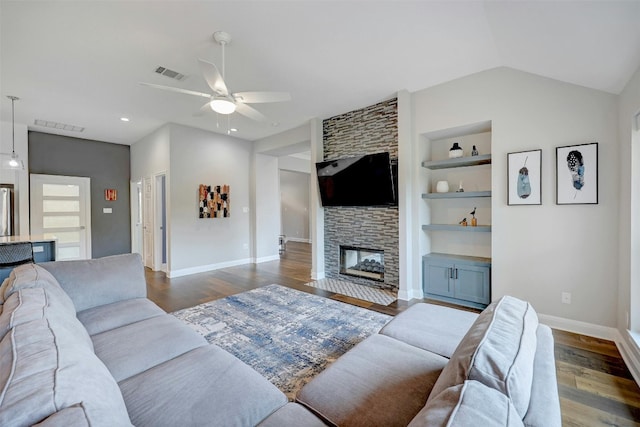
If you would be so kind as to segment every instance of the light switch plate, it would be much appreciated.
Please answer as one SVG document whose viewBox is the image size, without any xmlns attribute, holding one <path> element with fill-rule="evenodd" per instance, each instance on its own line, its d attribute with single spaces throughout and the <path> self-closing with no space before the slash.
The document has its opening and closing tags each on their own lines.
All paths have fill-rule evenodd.
<svg viewBox="0 0 640 427">
<path fill-rule="evenodd" d="M 112 208 L 103 208 L 103 213 L 107 214 L 111 214 L 112 212 Z"/>
</svg>

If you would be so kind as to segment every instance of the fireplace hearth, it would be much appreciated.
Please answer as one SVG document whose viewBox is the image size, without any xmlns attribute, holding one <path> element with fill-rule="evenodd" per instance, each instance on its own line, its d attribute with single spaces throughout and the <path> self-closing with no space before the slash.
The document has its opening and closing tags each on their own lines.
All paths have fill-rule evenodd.
<svg viewBox="0 0 640 427">
<path fill-rule="evenodd" d="M 345 246 L 340 245 L 340 273 L 347 275 L 366 278 L 371 280 L 380 281 L 384 281 L 384 250 Z"/>
</svg>

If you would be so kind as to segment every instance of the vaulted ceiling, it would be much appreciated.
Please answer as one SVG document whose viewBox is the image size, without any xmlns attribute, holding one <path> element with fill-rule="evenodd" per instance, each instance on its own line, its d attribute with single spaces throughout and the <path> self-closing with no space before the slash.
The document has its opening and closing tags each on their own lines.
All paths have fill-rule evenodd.
<svg viewBox="0 0 640 427">
<path fill-rule="evenodd" d="M 387 99 L 399 90 L 416 91 L 486 69 L 505 66 L 615 94 L 619 93 L 640 64 L 640 1 L 235 1 L 0 1 L 0 66 L 1 120 L 11 121 L 11 104 L 6 95 L 21 97 L 16 104 L 16 122 L 27 124 L 30 129 L 116 143 L 131 144 L 169 121 L 222 133 L 231 127 L 239 129 L 233 135 L 253 141 L 300 125 L 312 117 L 326 118 Z M 238 115 L 218 116 L 214 113 L 193 116 L 206 100 L 200 97 L 158 90 L 140 85 L 140 81 L 210 93 L 198 66 L 199 57 L 221 66 L 221 47 L 212 40 L 212 34 L 220 29 L 230 33 L 233 38 L 226 51 L 226 81 L 231 91 L 267 90 L 291 92 L 292 102 L 253 105 L 270 119 L 266 123 L 253 121 Z M 35 119 L 85 128 L 83 132 L 47 128 L 35 124 Z M 187 77 L 179 82 L 153 72 L 159 65 L 183 73 Z"/>
</svg>

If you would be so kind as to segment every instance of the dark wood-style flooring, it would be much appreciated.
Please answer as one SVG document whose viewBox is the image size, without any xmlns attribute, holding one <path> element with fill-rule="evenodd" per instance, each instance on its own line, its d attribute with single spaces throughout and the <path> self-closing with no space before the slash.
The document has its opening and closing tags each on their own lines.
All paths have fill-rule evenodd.
<svg viewBox="0 0 640 427">
<path fill-rule="evenodd" d="M 633 379 L 613 342 L 554 329 L 556 363 L 563 422 L 563 426 L 640 426 L 640 389 Z M 148 294 L 150 299 L 168 312 L 174 311 L 274 283 L 392 315 L 397 314 L 419 300 L 413 300 L 409 302 L 397 301 L 387 306 L 383 306 L 307 286 L 304 284 L 311 281 L 310 274 L 311 256 L 309 244 L 288 241 L 286 251 L 279 261 L 245 265 L 177 278 L 169 279 L 161 272 L 146 271 Z"/>
</svg>

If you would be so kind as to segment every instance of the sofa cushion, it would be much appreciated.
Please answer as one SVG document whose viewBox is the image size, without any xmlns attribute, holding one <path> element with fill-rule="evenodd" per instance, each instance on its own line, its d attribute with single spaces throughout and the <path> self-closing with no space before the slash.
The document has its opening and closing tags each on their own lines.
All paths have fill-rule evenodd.
<svg viewBox="0 0 640 427">
<path fill-rule="evenodd" d="M 81 403 L 63 409 L 51 415 L 41 422 L 35 425 L 34 427 L 58 427 L 62 426 L 67 427 L 91 427 L 85 411 Z"/>
<path fill-rule="evenodd" d="M 139 254 L 123 254 L 88 260 L 59 261 L 39 264 L 55 277 L 74 303 L 78 312 L 94 307 L 132 298 L 146 298 L 146 282 L 144 274 L 144 268 Z"/>
<path fill-rule="evenodd" d="M 300 404 L 290 402 L 276 411 L 258 425 L 258 427 L 325 427 L 326 424 Z"/>
<path fill-rule="evenodd" d="M 89 334 L 93 335 L 134 323 L 153 317 L 166 314 L 167 313 L 151 301 L 145 298 L 136 298 L 104 305 L 78 312 L 77 317 L 84 326 Z"/>
<path fill-rule="evenodd" d="M 214 345 L 208 345 L 191 351 L 157 366 L 119 383 L 132 421 L 137 426 L 171 427 L 176 426 L 254 426 L 288 402 L 286 396 L 259 374 L 229 353 Z"/>
<path fill-rule="evenodd" d="M 426 303 L 418 303 L 410 307 L 395 317 L 383 327 L 380 333 L 386 335 L 422 349 L 450 358 L 459 343 L 477 318 L 478 314 L 467 311 Z"/>
<path fill-rule="evenodd" d="M 305 386 L 298 394 L 296 400 L 333 424 L 343 426 L 406 426 L 424 405 L 435 382 L 448 360 L 443 357 L 380 334 L 376 334 L 367 338 L 343 355 Z"/>
<path fill-rule="evenodd" d="M 513 297 L 506 296 L 492 304 L 483 311 L 458 346 L 434 387 L 430 398 L 434 397 L 449 387 L 463 383 L 467 379 L 476 380 L 509 396 L 522 419 L 526 413 L 530 400 L 533 377 L 533 366 L 537 340 L 536 331 L 538 324 L 537 316 L 530 304 Z"/>
<path fill-rule="evenodd" d="M 523 423 L 508 397 L 503 394 L 476 381 L 466 381 L 463 383 L 446 389 L 434 398 L 430 398 L 426 405 L 410 423 L 409 427 L 451 427 L 462 426 L 503 427 L 522 427 Z"/>
<path fill-rule="evenodd" d="M 206 340 L 181 321 L 170 315 L 164 314 L 98 334 L 92 336 L 96 355 L 103 361 L 117 382 L 121 381 L 191 350 L 197 347 L 207 345 Z"/>
<path fill-rule="evenodd" d="M 131 426 L 121 393 L 116 383 L 103 364 L 84 343 L 62 325 L 52 321 L 40 319 L 18 325 L 11 329 L 0 342 L 0 426 L 22 426 L 36 424 L 59 410 L 82 403 L 87 418 L 91 426 Z"/>
<path fill-rule="evenodd" d="M 529 407 L 523 420 L 525 425 L 530 426 L 561 427 L 562 421 L 555 362 L 554 351 L 554 342 L 551 329 L 547 325 L 539 324 L 537 330 L 537 345 L 534 363 L 534 380 L 532 386 Z"/>
<path fill-rule="evenodd" d="M 35 320 L 42 319 L 48 319 L 53 322 L 64 325 L 65 328 L 73 332 L 75 336 L 85 344 L 89 349 L 93 350 L 93 344 L 86 330 L 76 317 L 74 311 L 69 311 L 64 301 L 60 301 L 60 295 L 46 287 L 41 288 L 25 288 L 13 292 L 6 301 L 0 314 L 0 340 L 11 329 L 16 326 Z"/>
<path fill-rule="evenodd" d="M 29 263 L 21 265 L 14 268 L 7 279 L 3 282 L 2 289 L 0 289 L 0 299 L 6 301 L 14 293 L 22 289 L 37 288 L 42 288 L 47 290 L 49 294 L 56 296 L 59 303 L 71 313 L 75 315 L 76 311 L 74 304 L 55 278 L 49 272 L 38 265 Z"/>
</svg>

